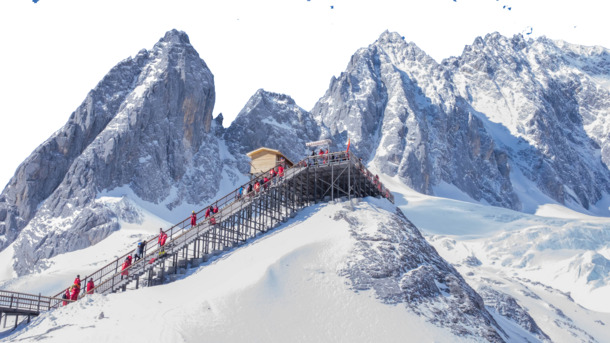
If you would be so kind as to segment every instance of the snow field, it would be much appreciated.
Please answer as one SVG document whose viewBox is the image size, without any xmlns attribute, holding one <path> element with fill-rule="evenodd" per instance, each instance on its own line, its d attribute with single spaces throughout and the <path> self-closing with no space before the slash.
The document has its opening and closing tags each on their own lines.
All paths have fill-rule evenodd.
<svg viewBox="0 0 610 343">
<path fill-rule="evenodd" d="M 469 342 L 474 340 L 454 336 L 447 330 L 432 325 L 400 305 L 388 305 L 380 302 L 372 291 L 355 292 L 349 288 L 348 280 L 338 275 L 355 243 L 346 222 L 333 220 L 336 211 L 349 210 L 372 233 L 380 220 L 394 212 L 394 206 L 383 200 L 368 199 L 318 205 L 304 209 L 290 222 L 228 253 L 216 257 L 199 268 L 189 270 L 184 278 L 169 284 L 104 296 L 94 295 L 75 304 L 44 314 L 13 334 L 0 334 L 1 341 L 69 341 L 75 337 L 97 342 L 110 342 L 134 340 L 189 342 L 211 341 L 224 342 L 305 342 L 318 341 L 341 342 L 399 341 L 428 342 Z M 608 229 L 610 219 L 577 213 L 555 204 L 540 205 L 534 215 L 478 204 L 451 187 L 444 186 L 443 191 L 465 201 L 422 195 L 402 185 L 399 180 L 382 177 L 384 184 L 394 191 L 396 203 L 444 258 L 455 266 L 475 290 L 486 286 L 515 298 L 553 342 L 571 342 L 574 338 L 603 340 L 610 322 L 609 285 L 603 269 L 595 287 L 585 279 L 590 275 L 585 257 L 598 255 L 609 257 L 610 246 L 591 235 Z M 49 269 L 13 280 L 10 267 L 2 272 L 3 288 L 54 295 L 79 273 L 83 276 L 134 247 L 136 241 L 157 233 L 158 227 L 169 227 L 170 223 L 153 215 L 156 206 L 143 206 L 135 199 L 142 220 L 140 224 L 121 223 L 121 229 L 93 247 L 57 256 L 48 261 Z M 488 306 L 490 312 L 508 335 L 510 342 L 539 341 L 537 337 Z M 130 194 L 117 194 L 99 201 L 115 202 Z M 568 267 L 580 260 L 581 275 Z M 0 261 L 10 261 L 8 250 L 0 254 Z M 586 250 L 593 243 L 594 250 Z M 467 263 L 474 256 L 474 264 Z"/>
<path fill-rule="evenodd" d="M 8 337 L 8 341 L 20 340 L 50 342 L 69 341 L 75 337 L 88 341 L 103 342 L 131 341 L 198 342 L 202 341 L 225 342 L 243 341 L 254 342 L 305 342 L 320 341 L 337 342 L 404 341 L 405 337 L 414 342 L 466 342 L 426 322 L 401 306 L 385 305 L 376 300 L 371 292 L 355 292 L 349 289 L 346 280 L 336 275 L 354 243 L 345 222 L 332 220 L 333 213 L 344 208 L 341 204 L 317 205 L 304 210 L 291 222 L 225 255 L 220 256 L 194 271 L 188 277 L 170 284 L 105 296 L 95 295 L 77 303 L 42 315 L 25 328 Z M 359 219 L 366 220 L 385 210 L 366 205 L 358 211 Z"/>
</svg>

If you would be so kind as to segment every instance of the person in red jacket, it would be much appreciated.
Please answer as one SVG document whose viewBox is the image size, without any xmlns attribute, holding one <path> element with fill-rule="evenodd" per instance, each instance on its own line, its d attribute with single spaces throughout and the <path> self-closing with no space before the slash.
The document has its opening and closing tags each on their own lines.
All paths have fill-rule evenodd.
<svg viewBox="0 0 610 343">
<path fill-rule="evenodd" d="M 277 174 L 280 179 L 281 181 L 281 179 L 284 175 L 284 167 L 281 165 L 278 166 L 278 170 Z"/>
<path fill-rule="evenodd" d="M 211 206 L 209 207 L 212 208 L 211 212 L 212 215 L 210 219 L 210 224 L 215 225 L 216 223 L 216 218 L 214 216 L 217 212 L 218 214 L 219 209 L 217 205 L 216 203 L 213 208 Z"/>
<path fill-rule="evenodd" d="M 71 299 L 70 288 L 71 287 L 67 288 L 65 292 L 62 297 L 62 299 L 64 299 L 62 303 L 64 305 L 62 306 L 66 306 L 68 303 L 67 299 L 68 300 Z"/>
<path fill-rule="evenodd" d="M 191 227 L 192 227 L 196 226 L 197 218 L 196 212 L 194 211 L 192 211 L 191 220 Z"/>
<path fill-rule="evenodd" d="M 90 278 L 86 285 L 86 294 L 93 294 L 94 290 L 94 283 L 92 278 Z"/>
<path fill-rule="evenodd" d="M 74 284 L 79 286 L 80 289 L 81 282 L 80 275 L 77 275 L 77 276 L 74 281 Z"/>
<path fill-rule="evenodd" d="M 205 215 L 205 219 L 209 218 L 213 211 L 213 209 L 211 205 L 210 207 L 206 209 Z"/>
<path fill-rule="evenodd" d="M 166 242 L 167 238 L 167 234 L 164 232 L 163 231 L 161 227 L 160 229 L 160 233 L 158 238 L 158 242 L 160 249 L 159 256 L 163 256 L 165 253 L 164 246 Z"/>
<path fill-rule="evenodd" d="M 121 273 L 121 279 L 123 279 L 123 276 L 128 276 L 128 269 L 131 264 L 131 256 L 127 256 L 122 266 Z"/>
<path fill-rule="evenodd" d="M 76 284 L 71 287 L 70 299 L 73 301 L 79 300 L 78 299 L 78 298 L 80 291 L 80 286 L 79 288 Z"/>
</svg>

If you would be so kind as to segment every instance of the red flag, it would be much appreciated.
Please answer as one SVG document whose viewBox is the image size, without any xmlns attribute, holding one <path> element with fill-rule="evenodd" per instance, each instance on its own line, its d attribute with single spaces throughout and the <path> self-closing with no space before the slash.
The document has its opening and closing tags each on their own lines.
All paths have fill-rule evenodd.
<svg viewBox="0 0 610 343">
<path fill-rule="evenodd" d="M 346 152 L 349 152 L 350 144 L 350 140 L 348 137 L 347 147 Z"/>
</svg>

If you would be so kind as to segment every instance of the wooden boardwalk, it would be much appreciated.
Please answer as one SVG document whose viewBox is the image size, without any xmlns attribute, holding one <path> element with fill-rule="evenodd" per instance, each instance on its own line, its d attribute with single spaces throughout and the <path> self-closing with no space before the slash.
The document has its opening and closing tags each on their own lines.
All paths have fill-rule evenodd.
<svg viewBox="0 0 610 343">
<path fill-rule="evenodd" d="M 16 327 L 20 316 L 27 319 L 28 323 L 31 316 L 36 316 L 41 312 L 60 306 L 62 299 L 38 295 L 36 295 L 0 290 L 0 323 L 4 318 L 4 327 L 6 327 L 8 316 L 15 316 L 15 325 Z"/>
</svg>

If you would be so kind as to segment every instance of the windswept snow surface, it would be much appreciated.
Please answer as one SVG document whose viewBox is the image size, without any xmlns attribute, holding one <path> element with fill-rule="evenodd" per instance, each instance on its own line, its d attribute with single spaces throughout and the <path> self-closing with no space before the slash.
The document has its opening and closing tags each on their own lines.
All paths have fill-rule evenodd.
<svg viewBox="0 0 610 343">
<path fill-rule="evenodd" d="M 390 189 L 395 190 L 396 202 L 406 215 L 422 232 L 445 259 L 454 265 L 469 282 L 474 281 L 468 278 L 469 273 L 481 278 L 481 273 L 490 273 L 486 277 L 501 275 L 508 280 L 520 280 L 547 285 L 567 294 L 578 304 L 592 310 L 610 313 L 610 218 L 592 216 L 573 211 L 557 204 L 540 205 L 535 215 L 480 204 L 468 199 L 465 195 L 460 196 L 466 201 L 455 200 L 456 196 L 452 194 L 453 199 L 433 197 L 420 194 L 409 189 L 395 179 L 383 179 Z"/>
<path fill-rule="evenodd" d="M 44 261 L 47 268 L 42 271 L 30 274 L 17 278 L 12 268 L 12 260 L 14 255 L 13 248 L 14 244 L 0 253 L 0 263 L 2 263 L 2 270 L 0 274 L 0 289 L 13 291 L 51 296 L 56 294 L 70 285 L 77 274 L 84 276 L 102 267 L 130 250 L 135 248 L 138 241 L 148 239 L 157 234 L 159 227 L 167 228 L 171 226 L 170 222 L 164 221 L 145 209 L 135 205 L 139 217 L 137 223 L 130 223 L 119 220 L 119 224 L 121 228 L 102 241 L 88 248 L 78 250 L 53 257 Z M 118 203 L 126 200 L 122 197 L 113 197 L 106 196 L 98 198 L 107 204 Z"/>
<path fill-rule="evenodd" d="M 388 342 L 403 341 L 406 337 L 415 342 L 469 342 L 473 340 L 458 337 L 425 321 L 402 306 L 385 304 L 377 300 L 372 291 L 354 292 L 338 273 L 355 242 L 350 234 L 348 222 L 333 220 L 335 213 L 345 209 L 344 204 L 325 204 L 305 209 L 289 223 L 189 273 L 184 279 L 165 285 L 105 296 L 95 295 L 75 304 L 41 315 L 29 325 L 6 337 L 6 341 L 66 342 L 76 339 L 94 342 L 148 341 L 153 342 L 330 342 Z M 384 211 L 365 202 L 357 215 L 365 220 L 370 211 Z"/>
<path fill-rule="evenodd" d="M 27 325 L 20 325 L 16 331 L 0 334 L 0 340 L 8 342 L 65 342 L 77 339 L 94 342 L 142 341 L 159 342 L 373 342 L 484 342 L 484 338 L 457 336 L 446 328 L 438 327 L 403 304 L 391 304 L 381 301 L 374 290 L 355 291 L 343 273 L 357 242 L 346 221 L 334 219 L 339 211 L 347 211 L 374 230 L 377 218 L 393 215 L 393 206 L 387 202 L 368 199 L 353 207 L 347 202 L 312 206 L 302 211 L 286 224 L 194 269 L 174 283 L 109 295 L 94 295 L 78 303 L 43 314 Z M 588 216 L 564 210 L 556 205 L 541 206 L 537 216 L 479 204 L 422 195 L 409 189 L 395 179 L 383 179 L 384 183 L 395 192 L 396 203 L 446 260 L 453 264 L 470 285 L 482 296 L 487 309 L 506 334 L 503 338 L 509 342 L 608 342 L 610 322 L 608 269 L 603 268 L 604 259 L 609 259 L 608 234 L 610 219 Z M 143 228 L 123 226 L 120 230 L 93 247 L 54 257 L 49 270 L 5 282 L 1 287 L 53 295 L 73 278 L 75 273 L 85 274 L 99 267 L 109 259 L 132 248 L 135 240 L 152 233 Z M 144 213 L 144 223 L 160 219 Z M 448 296 L 443 285 L 438 284 L 441 296 Z"/>
</svg>

